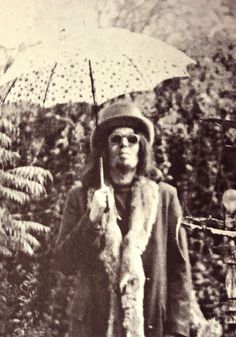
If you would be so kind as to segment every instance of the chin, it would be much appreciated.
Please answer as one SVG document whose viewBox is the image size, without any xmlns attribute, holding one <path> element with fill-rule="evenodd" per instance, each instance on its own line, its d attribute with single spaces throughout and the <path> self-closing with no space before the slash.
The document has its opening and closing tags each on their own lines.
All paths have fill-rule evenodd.
<svg viewBox="0 0 236 337">
<path fill-rule="evenodd" d="M 135 169 L 135 166 L 129 163 L 121 162 L 119 164 L 118 162 L 116 166 L 117 168 L 118 169 L 125 172 L 125 171 L 129 171 Z"/>
</svg>

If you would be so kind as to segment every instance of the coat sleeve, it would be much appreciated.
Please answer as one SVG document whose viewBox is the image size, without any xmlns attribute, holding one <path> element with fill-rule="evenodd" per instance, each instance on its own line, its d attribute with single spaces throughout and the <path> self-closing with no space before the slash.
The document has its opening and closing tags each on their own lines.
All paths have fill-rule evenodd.
<svg viewBox="0 0 236 337">
<path fill-rule="evenodd" d="M 75 187 L 70 190 L 67 198 L 62 218 L 60 229 L 56 243 L 55 254 L 54 253 L 56 267 L 65 274 L 68 275 L 76 273 L 79 268 L 88 267 L 93 255 L 99 249 L 100 239 L 100 233 L 92 225 L 89 219 L 89 212 L 86 208 L 87 203 L 84 196 L 84 192 L 82 187 Z"/>
<path fill-rule="evenodd" d="M 181 227 L 178 233 L 176 233 L 178 220 L 182 215 L 181 207 L 178 199 L 176 190 L 175 189 L 170 198 L 169 211 L 168 247 L 167 256 L 167 278 L 168 282 L 167 315 L 167 332 L 174 335 L 189 336 L 190 307 L 191 279 L 190 266 L 188 252 L 187 242 L 185 230 Z M 176 238 L 176 234 L 178 234 L 178 244 Z"/>
</svg>

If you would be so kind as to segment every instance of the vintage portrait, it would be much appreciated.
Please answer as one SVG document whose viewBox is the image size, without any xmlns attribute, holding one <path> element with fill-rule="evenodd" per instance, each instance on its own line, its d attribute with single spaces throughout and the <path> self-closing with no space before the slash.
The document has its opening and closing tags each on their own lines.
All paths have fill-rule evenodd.
<svg viewBox="0 0 236 337">
<path fill-rule="evenodd" d="M 16 0 L 1 0 L 0 7 L 0 278 L 0 337 L 236 337 L 236 112 L 235 108 L 236 88 L 236 6 L 233 0 L 136 0 L 26 0 L 21 3 Z"/>
</svg>

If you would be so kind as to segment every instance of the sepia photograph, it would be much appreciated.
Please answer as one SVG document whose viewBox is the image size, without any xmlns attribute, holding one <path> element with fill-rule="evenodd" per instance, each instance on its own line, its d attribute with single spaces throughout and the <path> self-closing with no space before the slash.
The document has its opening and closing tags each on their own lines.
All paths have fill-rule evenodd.
<svg viewBox="0 0 236 337">
<path fill-rule="evenodd" d="M 28 0 L 0 0 L 0 337 L 236 337 L 236 47 L 236 2 L 231 0 Z"/>
</svg>

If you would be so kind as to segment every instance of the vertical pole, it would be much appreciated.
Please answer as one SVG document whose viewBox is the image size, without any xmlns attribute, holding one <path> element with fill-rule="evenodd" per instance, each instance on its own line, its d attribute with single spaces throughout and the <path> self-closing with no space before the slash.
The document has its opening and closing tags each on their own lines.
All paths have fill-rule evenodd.
<svg viewBox="0 0 236 337">
<path fill-rule="evenodd" d="M 105 183 L 104 182 L 104 170 L 103 161 L 103 157 L 100 157 L 99 160 L 99 169 L 100 173 L 99 171 L 100 177 L 100 185 L 101 189 L 103 187 Z"/>
<path fill-rule="evenodd" d="M 89 60 L 89 72 L 91 83 L 91 89 L 93 97 L 93 102 L 94 104 L 92 110 L 92 115 L 95 116 L 95 127 L 98 128 L 98 111 L 99 109 L 96 100 L 96 90 L 94 82 L 93 73 L 91 62 L 91 60 Z M 100 183 L 100 187 L 103 187 L 104 185 L 104 172 L 103 159 L 101 156 L 99 159 L 99 171 Z"/>
</svg>

